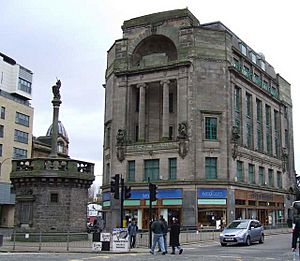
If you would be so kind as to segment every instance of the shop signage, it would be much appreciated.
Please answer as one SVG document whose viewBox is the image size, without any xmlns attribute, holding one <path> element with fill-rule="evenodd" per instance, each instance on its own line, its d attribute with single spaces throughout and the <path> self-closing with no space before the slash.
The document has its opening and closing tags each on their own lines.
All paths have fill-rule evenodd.
<svg viewBox="0 0 300 261">
<path fill-rule="evenodd" d="M 111 193 L 109 192 L 104 192 L 102 195 L 102 201 L 109 201 L 110 199 Z"/>
<path fill-rule="evenodd" d="M 157 198 L 169 199 L 174 199 L 178 198 L 178 199 L 182 198 L 182 189 L 161 189 L 163 190 L 158 190 Z M 131 192 L 131 196 L 130 199 L 149 199 L 149 190 L 135 190 Z"/>
<path fill-rule="evenodd" d="M 266 201 L 273 201 L 273 195 L 271 194 L 267 194 L 256 192 L 250 192 L 249 195 L 249 199 L 261 200 Z"/>
<path fill-rule="evenodd" d="M 227 189 L 198 189 L 198 198 L 205 199 L 218 199 L 227 198 Z"/>
<path fill-rule="evenodd" d="M 129 249 L 129 237 L 127 228 L 113 228 L 112 239 L 112 251 L 119 252 L 127 252 Z"/>
</svg>

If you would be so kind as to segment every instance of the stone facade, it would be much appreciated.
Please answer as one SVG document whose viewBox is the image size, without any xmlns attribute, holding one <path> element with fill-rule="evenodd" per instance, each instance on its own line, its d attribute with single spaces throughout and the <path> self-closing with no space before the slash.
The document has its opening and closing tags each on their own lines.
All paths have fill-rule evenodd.
<svg viewBox="0 0 300 261">
<path fill-rule="evenodd" d="M 103 158 L 103 209 L 106 213 L 108 227 L 118 226 L 120 201 L 111 198 L 109 185 L 111 177 L 118 173 L 122 174 L 126 182 L 132 186 L 132 197 L 124 202 L 128 216 L 137 216 L 139 227 L 147 229 L 149 218 L 148 214 L 147 177 L 158 186 L 158 199 L 154 207 L 154 214 L 164 214 L 169 221 L 175 215 L 184 226 L 214 226 L 223 225 L 234 218 L 247 217 L 257 218 L 265 224 L 273 224 L 285 222 L 289 213 L 288 209 L 293 199 L 295 182 L 292 118 L 292 103 L 289 83 L 282 78 L 266 60 L 263 55 L 253 50 L 221 22 L 201 24 L 187 8 L 158 13 L 132 19 L 123 23 L 123 38 L 115 42 L 108 52 L 106 76 L 104 157 Z M 118 130 L 126 130 L 123 144 L 117 144 Z"/>
</svg>

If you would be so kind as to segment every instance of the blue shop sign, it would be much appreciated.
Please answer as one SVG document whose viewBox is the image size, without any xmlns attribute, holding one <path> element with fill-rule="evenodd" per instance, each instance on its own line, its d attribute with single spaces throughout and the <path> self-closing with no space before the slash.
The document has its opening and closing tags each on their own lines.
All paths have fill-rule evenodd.
<svg viewBox="0 0 300 261">
<path fill-rule="evenodd" d="M 170 198 L 174 199 L 178 198 L 182 198 L 182 189 L 163 189 L 161 190 L 156 190 L 158 191 L 157 198 L 162 198 L 166 199 Z M 149 190 L 133 190 L 132 192 L 131 190 L 131 195 L 130 199 L 149 199 Z"/>
<path fill-rule="evenodd" d="M 205 199 L 218 199 L 227 198 L 227 189 L 198 189 L 198 198 Z"/>
<path fill-rule="evenodd" d="M 109 201 L 111 197 L 111 193 L 109 192 L 104 192 L 102 195 L 102 201 Z"/>
</svg>

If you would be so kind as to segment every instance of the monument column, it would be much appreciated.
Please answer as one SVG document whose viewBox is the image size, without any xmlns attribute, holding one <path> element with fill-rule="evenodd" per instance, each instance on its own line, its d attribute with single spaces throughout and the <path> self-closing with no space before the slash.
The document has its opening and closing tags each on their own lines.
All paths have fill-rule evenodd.
<svg viewBox="0 0 300 261">
<path fill-rule="evenodd" d="M 53 98 L 52 102 L 53 106 L 53 117 L 52 128 L 52 132 L 51 137 L 52 135 L 51 144 L 51 152 L 49 156 L 50 157 L 54 158 L 58 157 L 57 153 L 57 149 L 58 129 L 58 125 L 59 109 L 61 102 L 62 104 L 60 93 L 61 82 L 59 79 L 53 87 L 52 86 Z"/>
<path fill-rule="evenodd" d="M 139 126 L 138 130 L 139 130 L 138 136 L 138 140 L 141 141 L 145 141 L 145 98 L 146 84 L 144 83 L 142 83 L 137 85 L 137 88 L 139 88 Z"/>
<path fill-rule="evenodd" d="M 163 87 L 163 107 L 162 124 L 162 139 L 168 139 L 169 137 L 169 86 L 170 82 L 169 80 L 165 80 L 160 82 Z"/>
</svg>

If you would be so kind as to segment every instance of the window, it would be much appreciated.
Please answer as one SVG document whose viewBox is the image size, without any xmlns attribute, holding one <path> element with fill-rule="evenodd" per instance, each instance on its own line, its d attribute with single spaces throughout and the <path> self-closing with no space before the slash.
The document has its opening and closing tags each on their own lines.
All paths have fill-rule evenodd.
<svg viewBox="0 0 300 261">
<path fill-rule="evenodd" d="M 235 113 L 235 125 L 237 128 L 239 136 L 242 137 L 241 132 L 241 90 L 240 88 L 236 86 L 234 90 L 234 103 L 235 109 L 234 107 Z M 243 141 L 241 140 L 243 139 L 239 139 L 239 142 Z"/>
<path fill-rule="evenodd" d="M 32 221 L 32 202 L 28 201 L 23 201 L 25 202 L 20 202 L 20 208 L 19 212 L 20 218 L 20 223 L 23 224 L 30 224 Z"/>
<path fill-rule="evenodd" d="M 1 112 L 0 117 L 1 119 L 5 119 L 5 107 L 1 106 Z"/>
<path fill-rule="evenodd" d="M 246 115 L 251 118 L 252 118 L 252 95 L 248 93 L 246 93 Z"/>
<path fill-rule="evenodd" d="M 252 95 L 248 93 L 246 93 L 246 141 L 247 147 L 253 149 L 253 121 L 252 116 L 253 118 L 252 100 Z"/>
<path fill-rule="evenodd" d="M 0 125 L 0 138 L 3 138 L 4 136 L 4 126 L 2 125 Z"/>
<path fill-rule="evenodd" d="M 57 149 L 59 153 L 64 153 L 65 151 L 64 147 L 65 147 L 63 142 L 61 141 L 60 140 L 57 144 Z"/>
<path fill-rule="evenodd" d="M 169 140 L 173 140 L 173 127 L 171 126 L 169 126 Z"/>
<path fill-rule="evenodd" d="M 244 180 L 243 167 L 243 162 L 241 161 L 237 161 L 237 181 L 242 181 Z"/>
<path fill-rule="evenodd" d="M 268 180 L 269 186 L 273 187 L 274 185 L 274 180 L 273 169 L 269 169 L 268 172 Z"/>
<path fill-rule="evenodd" d="M 270 156 L 272 153 L 272 139 L 271 118 L 271 107 L 267 105 L 266 104 L 265 110 L 266 108 L 266 136 L 267 148 L 267 152 Z"/>
<path fill-rule="evenodd" d="M 248 167 L 248 178 L 249 184 L 254 184 L 255 182 L 255 177 L 254 166 L 253 164 L 249 164 Z"/>
<path fill-rule="evenodd" d="M 51 193 L 50 196 L 50 202 L 53 203 L 58 203 L 58 193 Z"/>
<path fill-rule="evenodd" d="M 265 71 L 265 62 L 261 60 L 260 61 L 260 65 L 261 69 Z"/>
<path fill-rule="evenodd" d="M 18 159 L 27 158 L 27 150 L 22 149 L 18 148 L 15 148 L 14 146 L 13 151 L 13 157 L 14 159 Z"/>
<path fill-rule="evenodd" d="M 137 88 L 136 94 L 135 107 L 135 111 L 138 112 L 139 112 L 140 97 L 139 95 L 141 94 L 139 94 L 140 88 Z"/>
<path fill-rule="evenodd" d="M 177 176 L 177 159 L 175 158 L 169 158 L 169 180 L 176 180 Z"/>
<path fill-rule="evenodd" d="M 19 80 L 18 89 L 30 94 L 31 94 L 31 84 L 30 82 L 25 80 L 21 78 L 19 78 Z"/>
<path fill-rule="evenodd" d="M 282 173 L 279 171 L 277 171 L 277 186 L 278 188 L 282 188 Z"/>
<path fill-rule="evenodd" d="M 128 161 L 128 171 L 127 180 L 130 182 L 134 182 L 135 180 L 135 162 L 133 159 L 132 161 Z"/>
<path fill-rule="evenodd" d="M 19 142 L 28 144 L 28 133 L 18 130 L 15 129 L 14 137 L 14 141 L 18 141 Z"/>
<path fill-rule="evenodd" d="M 147 181 L 149 177 L 150 181 L 155 181 L 159 180 L 159 160 L 157 159 L 153 159 L 155 160 L 144 160 L 144 180 Z"/>
<path fill-rule="evenodd" d="M 24 126 L 29 127 L 29 121 L 30 117 L 24 114 L 17 112 L 16 113 L 16 117 L 15 121 L 16 123 Z"/>
<path fill-rule="evenodd" d="M 257 99 L 256 101 L 257 111 L 257 142 L 257 147 L 258 151 L 262 152 L 263 150 L 263 140 L 262 123 L 262 103 L 261 101 Z"/>
<path fill-rule="evenodd" d="M 169 112 L 172 113 L 174 112 L 174 94 L 173 93 L 169 93 Z"/>
<path fill-rule="evenodd" d="M 217 158 L 213 157 L 206 157 L 205 160 L 205 173 L 206 179 L 216 179 L 217 177 Z"/>
<path fill-rule="evenodd" d="M 264 169 L 263 167 L 259 167 L 259 185 L 265 185 Z"/>
<path fill-rule="evenodd" d="M 256 64 L 257 62 L 257 58 L 255 54 L 256 53 L 251 52 L 251 61 Z"/>
<path fill-rule="evenodd" d="M 205 139 L 214 140 L 218 139 L 217 138 L 217 118 L 211 117 L 206 117 L 205 120 Z"/>
<path fill-rule="evenodd" d="M 241 43 L 240 45 L 240 49 L 243 55 L 247 56 L 247 49 L 245 45 Z"/>
<path fill-rule="evenodd" d="M 275 135 L 274 139 L 275 145 L 275 156 L 279 157 L 280 155 L 280 119 L 279 112 L 276 110 L 274 110 L 274 125 L 275 133 L 274 131 Z"/>
<path fill-rule="evenodd" d="M 0 144 L 0 156 L 4 155 L 3 154 L 3 144 Z M 1 169 L 1 163 L 0 165 L 0 171 Z"/>
</svg>

